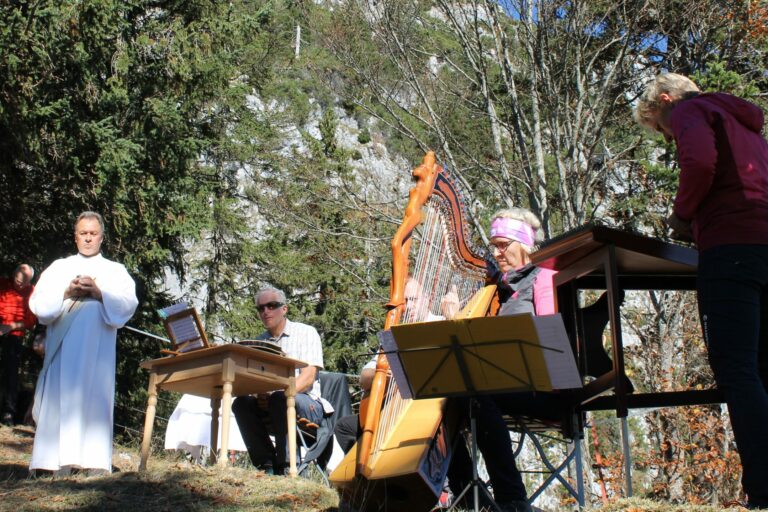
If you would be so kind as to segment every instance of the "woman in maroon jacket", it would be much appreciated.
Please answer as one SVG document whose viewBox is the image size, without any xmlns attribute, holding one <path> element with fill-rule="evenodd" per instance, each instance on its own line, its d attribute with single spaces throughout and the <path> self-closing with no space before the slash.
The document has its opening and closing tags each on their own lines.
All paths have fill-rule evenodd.
<svg viewBox="0 0 768 512">
<path fill-rule="evenodd" d="M 760 107 L 737 97 L 721 93 L 700 93 L 696 85 L 687 77 L 670 73 L 658 76 L 646 89 L 634 114 L 639 123 L 662 133 L 668 141 L 675 140 L 680 170 L 678 190 L 668 224 L 679 235 L 694 238 L 700 251 L 697 290 L 701 322 L 710 362 L 718 387 L 724 392 L 743 469 L 742 483 L 751 509 L 768 507 L 768 439 L 764 432 L 768 421 L 768 316 L 768 144 L 761 135 L 764 119 Z"/>
</svg>

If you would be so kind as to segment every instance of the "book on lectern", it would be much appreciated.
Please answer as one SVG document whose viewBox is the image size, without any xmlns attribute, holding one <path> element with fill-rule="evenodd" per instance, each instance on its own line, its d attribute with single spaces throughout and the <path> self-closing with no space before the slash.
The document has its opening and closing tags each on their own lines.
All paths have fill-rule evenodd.
<svg viewBox="0 0 768 512">
<path fill-rule="evenodd" d="M 581 388 L 582 383 L 568 337 L 560 314 L 535 316 L 528 314 L 506 316 L 472 318 L 397 325 L 388 331 L 380 331 L 379 337 L 395 380 L 403 398 L 432 398 L 465 395 L 469 393 L 484 394 L 529 391 L 548 391 Z"/>
</svg>

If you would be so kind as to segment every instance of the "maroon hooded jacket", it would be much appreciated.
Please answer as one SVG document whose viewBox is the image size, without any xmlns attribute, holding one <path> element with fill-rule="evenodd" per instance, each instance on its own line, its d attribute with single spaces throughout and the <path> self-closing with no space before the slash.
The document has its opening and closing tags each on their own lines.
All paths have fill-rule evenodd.
<svg viewBox="0 0 768 512">
<path fill-rule="evenodd" d="M 670 124 L 677 145 L 680 170 L 679 186 L 673 209 L 682 220 L 692 220 L 693 235 L 700 250 L 728 244 L 768 244 L 768 144 L 760 134 L 764 121 L 763 112 L 756 105 L 734 96 L 722 93 L 707 93 L 679 102 L 670 113 Z"/>
</svg>

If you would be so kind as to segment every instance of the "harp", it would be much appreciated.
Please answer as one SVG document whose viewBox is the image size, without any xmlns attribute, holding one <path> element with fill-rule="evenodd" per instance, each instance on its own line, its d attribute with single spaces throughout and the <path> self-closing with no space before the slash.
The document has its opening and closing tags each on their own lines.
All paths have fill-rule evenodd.
<svg viewBox="0 0 768 512">
<path fill-rule="evenodd" d="M 486 266 L 482 251 L 474 247 L 469 237 L 463 203 L 456 185 L 443 168 L 436 163 L 434 152 L 428 152 L 413 173 L 416 183 L 410 192 L 403 220 L 392 241 L 393 266 L 390 293 L 384 329 L 397 324 L 442 319 L 441 300 L 448 292 L 458 295 L 460 312 L 457 317 L 486 315 L 495 294 L 495 286 L 485 286 Z M 441 491 L 450 458 L 451 426 L 443 417 L 445 399 L 403 400 L 393 379 L 387 379 L 388 365 L 385 354 L 380 354 L 369 398 L 361 404 L 360 419 L 363 435 L 331 475 L 331 482 L 341 490 L 343 499 L 353 504 L 357 510 L 429 510 L 434 506 Z"/>
</svg>

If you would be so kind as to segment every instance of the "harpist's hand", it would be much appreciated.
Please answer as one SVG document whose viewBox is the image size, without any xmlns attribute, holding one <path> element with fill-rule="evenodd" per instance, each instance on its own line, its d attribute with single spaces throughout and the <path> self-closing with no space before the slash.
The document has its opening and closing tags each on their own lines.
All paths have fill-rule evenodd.
<svg viewBox="0 0 768 512">
<path fill-rule="evenodd" d="M 499 268 L 497 262 L 492 258 L 486 258 L 485 262 L 486 264 L 486 276 L 485 285 L 491 285 L 499 283 L 501 280 L 503 275 Z"/>
<path fill-rule="evenodd" d="M 452 284 L 451 290 L 442 297 L 441 302 L 441 310 L 445 319 L 453 319 L 458 314 L 459 308 L 459 299 L 456 286 Z"/>
</svg>

